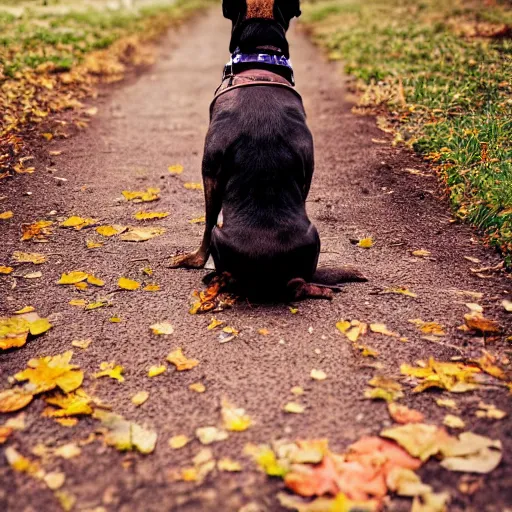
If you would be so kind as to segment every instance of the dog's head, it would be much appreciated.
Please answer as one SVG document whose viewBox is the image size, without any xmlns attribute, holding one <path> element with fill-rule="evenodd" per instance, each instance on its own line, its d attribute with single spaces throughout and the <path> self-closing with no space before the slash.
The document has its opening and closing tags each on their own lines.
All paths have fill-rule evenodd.
<svg viewBox="0 0 512 512">
<path fill-rule="evenodd" d="M 292 18 L 299 17 L 301 13 L 300 6 L 300 0 L 223 0 L 223 12 L 225 17 L 229 19 L 236 25 L 246 20 L 255 19 L 273 20 L 281 24 L 287 28 Z"/>
</svg>

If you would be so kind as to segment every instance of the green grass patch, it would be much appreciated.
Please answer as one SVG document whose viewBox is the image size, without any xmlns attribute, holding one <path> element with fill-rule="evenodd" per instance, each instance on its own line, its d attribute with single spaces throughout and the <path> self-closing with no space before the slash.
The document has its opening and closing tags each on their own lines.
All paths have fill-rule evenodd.
<svg viewBox="0 0 512 512">
<path fill-rule="evenodd" d="M 305 3 L 303 21 L 309 26 L 316 41 L 327 49 L 332 59 L 343 59 L 347 72 L 355 77 L 362 92 L 361 105 L 376 111 L 385 108 L 396 130 L 395 141 L 408 144 L 434 162 L 458 217 L 468 220 L 484 232 L 490 243 L 502 250 L 509 262 L 512 255 L 512 42 L 510 28 L 512 24 L 512 9 L 499 3 L 492 7 L 453 0 L 410 0 L 406 2 L 395 0 L 322 0 Z"/>
</svg>

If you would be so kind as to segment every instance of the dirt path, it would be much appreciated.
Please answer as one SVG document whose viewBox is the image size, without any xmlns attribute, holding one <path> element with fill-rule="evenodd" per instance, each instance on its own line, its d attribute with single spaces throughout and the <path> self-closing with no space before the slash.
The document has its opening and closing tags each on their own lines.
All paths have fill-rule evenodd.
<svg viewBox="0 0 512 512">
<path fill-rule="evenodd" d="M 365 271 L 370 282 L 350 286 L 331 303 L 310 301 L 298 305 L 299 313 L 292 314 L 287 305 L 253 306 L 242 304 L 215 316 L 241 332 L 232 343 L 219 344 L 217 331 L 206 331 L 211 317 L 187 314 L 191 291 L 200 287 L 201 272 L 167 270 L 166 258 L 178 249 L 196 247 L 203 228 L 188 222 L 202 214 L 202 192 L 182 188 L 185 181 L 200 181 L 201 152 L 208 119 L 208 105 L 226 59 L 229 25 L 215 12 L 199 18 L 164 45 L 161 59 L 151 71 L 97 102 L 100 111 L 88 130 L 69 140 L 52 142 L 50 149 L 63 151 L 54 160 L 52 175 L 36 162 L 37 172 L 2 184 L 0 210 L 14 210 L 14 218 L 1 224 L 0 264 L 7 264 L 14 250 L 50 253 L 47 265 L 18 267 L 16 274 L 41 269 L 42 278 L 27 280 L 0 277 L 1 309 L 6 315 L 28 304 L 52 319 L 55 328 L 20 349 L 0 354 L 0 389 L 7 387 L 7 377 L 24 368 L 28 359 L 69 351 L 72 340 L 93 339 L 88 350 L 74 349 L 74 360 L 88 374 L 84 386 L 113 406 L 114 411 L 156 430 L 160 436 L 154 455 L 121 454 L 97 441 L 83 447 L 80 457 L 50 460 L 48 468 L 66 472 L 65 489 L 77 497 L 76 510 L 139 511 L 236 511 L 252 501 L 266 511 L 280 511 L 274 497 L 281 484 L 262 475 L 241 453 L 246 442 L 267 442 L 281 438 L 328 438 L 333 448 L 341 451 L 364 434 L 376 434 L 390 422 L 385 403 L 361 400 L 368 380 L 377 373 L 376 363 L 383 365 L 381 373 L 398 376 L 401 363 L 434 357 L 440 360 L 479 352 L 483 339 L 456 331 L 471 300 L 454 294 L 454 290 L 482 291 L 486 315 L 511 327 L 500 304 L 512 287 L 510 279 L 475 277 L 469 267 L 496 265 L 498 258 L 473 240 L 471 230 L 450 222 L 448 209 L 436 197 L 436 183 L 423 164 L 404 151 L 371 141 L 385 138 L 372 119 L 352 116 L 338 73 L 299 33 L 292 34 L 292 55 L 316 144 L 317 168 L 308 209 L 323 238 L 322 262 L 354 264 Z M 443 470 L 433 461 L 421 472 L 436 490 L 447 489 L 453 494 L 452 510 L 502 511 L 511 505 L 511 422 L 477 419 L 472 412 L 480 399 L 510 411 L 506 389 L 484 389 L 455 396 L 468 429 L 503 441 L 505 462 L 483 481 L 483 488 L 472 497 L 455 492 L 461 475 Z M 170 482 L 171 469 L 187 466 L 201 447 L 196 440 L 181 450 L 171 450 L 166 441 L 177 433 L 193 437 L 196 427 L 217 424 L 222 396 L 248 411 L 256 425 L 212 446 L 216 457 L 229 456 L 244 463 L 243 473 L 212 473 L 203 485 Z M 49 244 L 20 243 L 20 223 L 48 218 L 52 210 L 63 216 L 101 217 L 105 224 L 136 224 L 132 214 L 142 209 L 171 212 L 170 216 L 153 224 L 167 228 L 166 234 L 143 243 L 127 243 L 113 236 L 100 249 L 86 250 L 85 238 L 102 239 L 92 231 L 56 230 Z M 161 285 L 161 292 L 115 292 L 112 307 L 85 312 L 68 304 L 72 298 L 95 299 L 98 290 L 80 292 L 55 284 L 63 272 L 83 269 L 107 281 L 99 296 L 113 292 L 121 275 L 143 281 L 142 268 L 149 265 L 155 272 L 151 280 Z M 57 511 L 54 495 L 43 484 L 7 469 L 4 457 L 0 455 L 0 511 Z M 14 443 L 26 456 L 38 442 L 56 445 L 86 438 L 98 423 L 87 418 L 71 429 L 39 416 L 44 404 L 39 400 L 28 408 L 27 429 L 14 435 Z M 374 333 L 361 341 L 379 352 L 378 359 L 364 358 L 334 327 L 340 319 L 381 322 L 409 339 L 405 342 Z M 146 369 L 163 362 L 170 351 L 178 347 L 201 362 L 192 372 L 171 371 L 149 380 Z M 407 395 L 403 402 L 423 411 L 429 421 L 440 425 L 447 410 L 435 406 L 433 394 Z M 161 201 L 137 206 L 118 200 L 122 190 L 138 190 L 149 187 L 161 187 Z M 422 339 L 419 330 L 407 320 L 418 318 L 446 325 L 448 335 L 437 343 Z M 90 378 L 102 361 L 115 361 L 125 368 L 126 382 Z M 291 386 L 304 387 L 305 414 L 282 413 L 282 406 L 292 399 Z M 174 336 L 155 337 L 148 326 L 164 320 L 174 324 Z M 368 251 L 352 244 L 350 239 L 372 235 L 377 244 Z M 405 286 L 418 296 L 378 295 L 376 291 Z M 137 409 L 129 399 L 140 390 L 150 391 L 150 400 Z M 179 163 L 186 169 L 180 177 L 170 177 L 166 167 Z M 329 377 L 321 383 L 310 379 L 313 368 L 324 370 Z M 207 385 L 205 394 L 192 393 L 187 386 L 199 381 Z M 412 257 L 410 250 L 429 249 L 432 259 Z M 422 170 L 428 176 L 408 174 L 407 167 Z M 481 264 L 470 263 L 463 256 L 479 257 Z M 491 349 L 501 351 L 504 345 L 497 340 Z M 267 337 L 257 333 L 262 327 L 269 331 Z M 120 324 L 108 321 L 118 315 Z"/>
</svg>

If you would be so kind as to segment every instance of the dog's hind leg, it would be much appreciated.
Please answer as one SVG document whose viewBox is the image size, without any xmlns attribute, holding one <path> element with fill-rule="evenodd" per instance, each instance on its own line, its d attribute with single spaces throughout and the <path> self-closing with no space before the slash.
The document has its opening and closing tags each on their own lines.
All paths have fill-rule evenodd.
<svg viewBox="0 0 512 512">
<path fill-rule="evenodd" d="M 303 300 L 310 298 L 332 300 L 333 298 L 333 293 L 331 289 L 327 287 L 318 286 L 314 284 L 308 283 L 302 278 L 295 278 L 288 282 L 287 287 L 287 292 L 290 300 L 294 301 Z"/>
</svg>

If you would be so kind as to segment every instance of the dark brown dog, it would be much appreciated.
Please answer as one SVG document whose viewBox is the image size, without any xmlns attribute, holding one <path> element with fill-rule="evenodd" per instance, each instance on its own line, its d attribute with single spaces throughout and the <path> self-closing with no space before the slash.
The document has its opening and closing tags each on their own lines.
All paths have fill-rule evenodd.
<svg viewBox="0 0 512 512">
<path fill-rule="evenodd" d="M 320 239 L 316 229 L 307 216 L 305 205 L 314 172 L 314 151 L 312 135 L 306 124 L 306 117 L 301 98 L 292 87 L 293 74 L 287 66 L 273 64 L 285 61 L 290 56 L 286 33 L 291 19 L 300 15 L 300 1 L 294 0 L 223 0 L 223 14 L 233 22 L 230 50 L 240 57 L 240 62 L 228 69 L 211 110 L 211 121 L 206 140 L 202 169 L 206 206 L 206 226 L 201 246 L 195 253 L 174 257 L 171 267 L 203 268 L 211 253 L 218 273 L 228 272 L 242 289 L 252 295 L 274 295 L 287 291 L 291 298 L 317 297 L 331 298 L 331 290 L 313 285 L 320 251 Z M 355 271 L 341 270 L 322 282 L 328 286 L 340 281 L 364 279 Z M 245 56 L 262 55 L 261 62 L 243 62 Z M 222 210 L 223 225 L 216 226 Z"/>
</svg>

